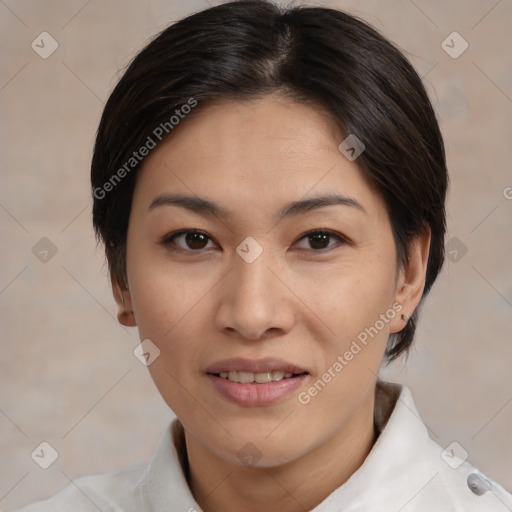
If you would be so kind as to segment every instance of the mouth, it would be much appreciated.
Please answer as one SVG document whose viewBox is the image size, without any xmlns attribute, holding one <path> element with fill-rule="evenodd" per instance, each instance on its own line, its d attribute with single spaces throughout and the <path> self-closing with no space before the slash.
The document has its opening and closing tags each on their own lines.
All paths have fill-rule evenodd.
<svg viewBox="0 0 512 512">
<path fill-rule="evenodd" d="M 215 389 L 225 398 L 242 406 L 260 406 L 269 405 L 290 394 L 301 386 L 310 374 L 306 369 L 280 359 L 268 358 L 253 360 L 235 358 L 217 362 L 206 368 L 205 372 Z"/>
<path fill-rule="evenodd" d="M 233 358 L 219 361 L 209 366 L 205 369 L 205 373 L 235 382 L 247 384 L 252 383 L 261 384 L 278 381 L 291 378 L 309 373 L 306 369 L 294 364 L 281 359 L 267 357 L 255 360 L 240 358 Z"/>
<path fill-rule="evenodd" d="M 215 376 L 234 382 L 245 384 L 263 384 L 280 381 L 284 379 L 289 379 L 309 374 L 306 372 L 297 373 L 287 372 L 280 370 L 273 370 L 275 371 L 259 372 L 257 373 L 245 371 L 225 371 L 218 373 L 208 373 Z"/>
</svg>

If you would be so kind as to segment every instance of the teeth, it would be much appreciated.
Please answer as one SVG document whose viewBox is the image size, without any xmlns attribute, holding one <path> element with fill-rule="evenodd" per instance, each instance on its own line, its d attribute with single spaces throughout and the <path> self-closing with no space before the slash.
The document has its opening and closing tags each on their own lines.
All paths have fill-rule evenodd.
<svg viewBox="0 0 512 512">
<path fill-rule="evenodd" d="M 219 375 L 220 377 L 234 382 L 245 383 L 266 383 L 278 381 L 284 378 L 290 378 L 294 375 L 288 372 L 286 373 L 282 371 L 276 370 L 277 371 L 256 373 L 248 372 L 238 372 L 234 371 L 226 372 L 221 372 Z"/>
<path fill-rule="evenodd" d="M 285 375 L 284 372 L 280 371 L 274 371 L 273 370 L 272 375 L 273 380 L 278 381 L 283 379 Z"/>
<path fill-rule="evenodd" d="M 238 376 L 238 381 L 242 383 L 250 383 L 254 382 L 255 378 L 255 374 L 248 372 L 237 372 Z M 231 380 L 232 374 L 233 372 L 229 372 L 229 377 Z"/>
</svg>

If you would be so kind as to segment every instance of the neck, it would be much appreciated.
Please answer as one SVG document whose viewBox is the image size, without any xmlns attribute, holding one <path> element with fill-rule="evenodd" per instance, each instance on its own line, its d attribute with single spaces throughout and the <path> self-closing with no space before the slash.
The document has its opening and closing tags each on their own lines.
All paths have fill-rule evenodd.
<svg viewBox="0 0 512 512">
<path fill-rule="evenodd" d="M 374 424 L 374 395 L 371 394 L 366 403 L 350 422 L 322 444 L 299 458 L 282 465 L 269 467 L 248 467 L 232 464 L 216 456 L 185 431 L 185 435 L 189 466 L 189 485 L 194 498 L 204 512 L 212 512 L 220 510 L 224 512 L 233 512 L 241 510 L 248 512 L 261 512 L 271 510 L 279 510 L 285 512 L 302 512 L 313 509 L 335 490 L 348 480 L 355 471 L 361 466 L 371 449 L 376 439 Z"/>
</svg>

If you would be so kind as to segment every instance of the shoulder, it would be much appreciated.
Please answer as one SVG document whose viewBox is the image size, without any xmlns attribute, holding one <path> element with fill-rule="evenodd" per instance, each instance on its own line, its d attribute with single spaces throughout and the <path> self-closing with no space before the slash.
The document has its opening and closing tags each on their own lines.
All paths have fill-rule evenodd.
<svg viewBox="0 0 512 512">
<path fill-rule="evenodd" d="M 463 512 L 509 512 L 512 508 L 512 495 L 496 482 L 481 472 L 465 460 L 467 453 L 457 454 L 457 448 L 461 449 L 456 443 L 452 443 L 444 449 L 432 441 L 432 454 L 436 461 L 433 465 L 435 470 L 432 482 L 432 488 L 428 494 L 427 501 L 435 503 L 437 496 L 444 496 L 445 503 L 452 503 L 452 511 Z"/>
<path fill-rule="evenodd" d="M 67 512 L 71 511 L 76 512 L 117 512 L 121 510 L 128 512 L 137 504 L 139 498 L 136 494 L 137 484 L 143 476 L 148 466 L 148 461 L 142 461 L 107 473 L 85 476 L 75 479 L 60 491 L 48 499 L 32 503 L 14 512 Z"/>
<path fill-rule="evenodd" d="M 377 475 L 387 475 L 378 483 L 369 485 L 376 490 L 372 505 L 376 505 L 376 500 L 384 496 L 388 507 L 380 510 L 404 510 L 418 512 L 430 512 L 434 510 L 446 512 L 512 512 L 512 495 L 496 482 L 471 465 L 468 460 L 468 451 L 455 440 L 443 448 L 432 438 L 415 405 L 410 391 L 407 387 L 386 383 L 381 383 L 376 398 L 376 423 L 382 427 L 381 434 L 367 460 L 371 466 L 378 467 Z"/>
<path fill-rule="evenodd" d="M 416 459 L 425 483 L 425 487 L 421 489 L 415 500 L 422 504 L 417 510 L 447 510 L 455 512 L 510 512 L 512 508 L 512 495 L 496 482 L 481 472 L 470 463 L 468 459 L 469 454 L 459 442 L 453 441 L 444 448 L 431 438 L 423 424 L 425 434 L 423 441 L 419 435 L 416 443 L 417 452 Z M 410 468 L 414 473 L 414 462 Z"/>
<path fill-rule="evenodd" d="M 59 492 L 49 499 L 31 504 L 15 512 L 140 512 L 144 510 L 163 510 L 174 504 L 175 509 L 189 510 L 196 505 L 188 487 L 174 442 L 174 435 L 179 425 L 178 420 L 174 420 L 163 432 L 157 444 L 152 458 L 103 474 L 85 476 L 75 479 Z"/>
</svg>

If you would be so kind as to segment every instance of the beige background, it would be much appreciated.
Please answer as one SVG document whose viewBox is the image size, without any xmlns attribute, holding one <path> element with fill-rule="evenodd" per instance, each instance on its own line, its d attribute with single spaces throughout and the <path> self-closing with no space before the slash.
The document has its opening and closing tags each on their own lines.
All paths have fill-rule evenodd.
<svg viewBox="0 0 512 512">
<path fill-rule="evenodd" d="M 156 440 L 172 416 L 155 389 L 144 366 L 131 353 L 138 343 L 137 332 L 118 326 L 101 249 L 96 247 L 91 226 L 91 205 L 88 176 L 92 144 L 102 108 L 122 69 L 145 41 L 168 23 L 208 6 L 204 0 L 104 1 L 1 0 L 0 9 L 2 63 L 0 73 L 1 139 L 0 215 L 2 255 L 0 270 L 1 348 L 0 421 L 1 440 L 0 510 L 7 510 L 56 491 L 81 474 L 101 472 L 151 456 Z M 410 386 L 421 413 L 442 447 L 455 440 L 469 453 L 469 461 L 512 490 L 512 271 L 512 199 L 512 147 L 512 66 L 510 61 L 512 9 L 510 0 L 450 1 L 336 1 L 315 3 L 349 10 L 367 20 L 407 51 L 419 74 L 424 76 L 445 137 L 451 178 L 448 240 L 456 236 L 468 251 L 457 261 L 448 261 L 425 307 L 416 342 L 406 366 L 403 361 L 383 371 L 383 376 Z M 29 455 L 43 441 L 47 441 L 60 453 L 56 463 L 43 471 Z M 457 60 L 450 57 L 440 45 L 452 31 L 458 31 L 470 46 Z M 42 59 L 30 46 L 42 31 L 48 31 L 60 46 L 48 59 Z M 58 250 L 45 264 L 33 255 L 32 247 L 46 236 Z"/>
</svg>

